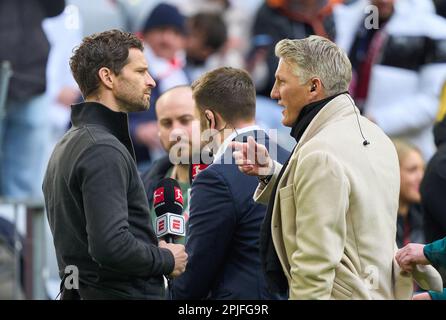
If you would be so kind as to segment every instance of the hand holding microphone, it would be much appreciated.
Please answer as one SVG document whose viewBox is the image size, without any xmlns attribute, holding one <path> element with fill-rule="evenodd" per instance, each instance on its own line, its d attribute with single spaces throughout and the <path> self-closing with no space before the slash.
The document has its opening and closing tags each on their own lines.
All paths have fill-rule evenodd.
<svg viewBox="0 0 446 320">
<path fill-rule="evenodd" d="M 185 223 L 183 215 L 182 217 L 183 203 L 183 198 L 181 188 L 176 180 L 169 178 L 165 178 L 160 181 L 155 189 L 153 197 L 153 203 L 156 215 L 156 235 L 160 240 L 159 245 L 161 248 L 165 248 L 171 251 L 175 260 L 175 265 L 174 269 L 170 275 L 172 277 L 176 277 L 182 274 L 185 270 L 188 256 L 183 245 L 173 243 L 174 238 L 180 236 L 185 236 Z"/>
<path fill-rule="evenodd" d="M 167 243 L 163 240 L 159 240 L 159 247 L 167 249 L 171 251 L 174 257 L 175 263 L 174 269 L 170 275 L 169 276 L 173 278 L 177 277 L 182 274 L 185 270 L 187 263 L 188 256 L 186 252 L 185 253 L 185 249 L 184 245 L 180 244 Z"/>
</svg>

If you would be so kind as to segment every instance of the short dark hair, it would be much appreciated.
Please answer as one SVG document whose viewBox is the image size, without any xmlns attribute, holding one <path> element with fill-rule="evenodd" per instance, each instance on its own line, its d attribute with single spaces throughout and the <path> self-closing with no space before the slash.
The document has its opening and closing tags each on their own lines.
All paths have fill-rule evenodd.
<svg viewBox="0 0 446 320">
<path fill-rule="evenodd" d="M 73 75 L 85 99 L 99 88 L 100 80 L 97 72 L 103 67 L 107 67 L 117 75 L 128 62 L 129 49 L 134 48 L 143 51 L 143 43 L 134 34 L 117 30 L 111 30 L 91 35 L 84 38 L 80 46 L 76 48 L 73 55 L 70 60 L 70 67 Z"/>
<path fill-rule="evenodd" d="M 227 39 L 227 28 L 225 22 L 220 14 L 208 13 L 198 13 L 190 18 L 190 24 L 191 28 L 202 34 L 203 38 L 204 45 L 210 48 L 215 51 L 219 50 L 225 43 Z"/>
<path fill-rule="evenodd" d="M 203 111 L 207 109 L 218 112 L 226 122 L 233 124 L 238 120 L 251 120 L 255 118 L 256 93 L 254 84 L 249 74 L 244 70 L 228 67 L 221 67 L 208 72 L 203 75 L 192 84 L 193 96 L 200 111 Z"/>
</svg>

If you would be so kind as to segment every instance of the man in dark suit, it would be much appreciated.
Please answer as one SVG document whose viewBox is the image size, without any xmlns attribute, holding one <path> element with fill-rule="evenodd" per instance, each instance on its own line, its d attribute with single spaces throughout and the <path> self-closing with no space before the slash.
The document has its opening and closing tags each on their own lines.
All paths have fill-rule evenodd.
<svg viewBox="0 0 446 320">
<path fill-rule="evenodd" d="M 174 299 L 271 299 L 280 298 L 268 292 L 260 263 L 259 244 L 260 227 L 265 215 L 266 207 L 253 202 L 253 194 L 259 179 L 243 175 L 235 164 L 232 154 L 232 150 L 228 147 L 233 140 L 245 141 L 249 135 L 259 141 L 264 141 L 271 151 L 276 154 L 279 162 L 285 161 L 289 153 L 269 139 L 265 132 L 255 124 L 255 89 L 251 79 L 246 72 L 238 69 L 224 67 L 206 73 L 193 84 L 193 96 L 196 104 L 195 111 L 200 123 L 202 138 L 211 137 L 215 157 L 211 165 L 197 175 L 192 186 L 188 237 L 186 248 L 189 258 L 187 270 L 183 275 L 173 281 L 172 295 Z"/>
</svg>

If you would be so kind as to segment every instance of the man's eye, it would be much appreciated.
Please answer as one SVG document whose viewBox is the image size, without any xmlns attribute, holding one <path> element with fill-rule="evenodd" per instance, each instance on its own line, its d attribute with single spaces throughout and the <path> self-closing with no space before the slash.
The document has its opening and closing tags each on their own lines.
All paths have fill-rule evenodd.
<svg viewBox="0 0 446 320">
<path fill-rule="evenodd" d="M 181 122 L 181 124 L 185 125 L 189 124 L 192 120 L 193 119 L 182 119 Z"/>
</svg>

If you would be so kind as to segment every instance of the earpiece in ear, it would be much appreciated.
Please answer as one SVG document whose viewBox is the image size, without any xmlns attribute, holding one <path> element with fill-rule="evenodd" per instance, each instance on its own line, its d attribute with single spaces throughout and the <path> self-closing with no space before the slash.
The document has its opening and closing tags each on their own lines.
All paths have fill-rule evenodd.
<svg viewBox="0 0 446 320">
<path fill-rule="evenodd" d="M 207 111 L 205 114 L 206 119 L 208 120 L 209 127 L 210 129 L 211 125 L 212 122 L 208 113 Z"/>
<path fill-rule="evenodd" d="M 310 92 L 314 92 L 316 89 L 317 88 L 316 84 L 312 84 L 312 86 Z"/>
</svg>

